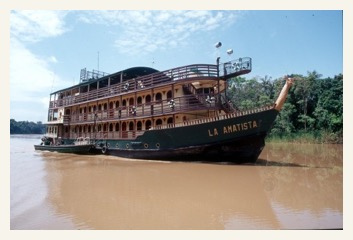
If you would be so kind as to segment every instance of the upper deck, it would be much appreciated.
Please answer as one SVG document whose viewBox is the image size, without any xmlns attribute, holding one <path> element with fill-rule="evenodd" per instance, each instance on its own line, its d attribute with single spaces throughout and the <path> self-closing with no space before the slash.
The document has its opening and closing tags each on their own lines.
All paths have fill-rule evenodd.
<svg viewBox="0 0 353 240">
<path fill-rule="evenodd" d="M 50 94 L 49 109 L 55 108 L 75 105 L 87 102 L 99 100 L 115 96 L 125 95 L 130 93 L 154 88 L 170 84 L 186 81 L 219 80 L 223 81 L 228 79 L 234 77 L 247 73 L 251 71 L 251 58 L 241 58 L 217 65 L 211 64 L 199 64 L 189 65 L 159 72 L 150 68 L 134 68 L 109 75 L 105 75 L 100 78 L 93 81 L 85 81 L 72 87 L 60 90 Z M 146 72 L 146 76 L 142 71 Z"/>
</svg>

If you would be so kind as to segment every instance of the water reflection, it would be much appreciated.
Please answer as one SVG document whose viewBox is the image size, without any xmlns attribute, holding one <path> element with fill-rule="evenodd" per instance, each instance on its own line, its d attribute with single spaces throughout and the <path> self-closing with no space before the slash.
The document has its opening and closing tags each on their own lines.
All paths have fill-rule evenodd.
<svg viewBox="0 0 353 240">
<path fill-rule="evenodd" d="M 260 173 L 268 198 L 272 202 L 273 209 L 285 228 L 294 228 L 298 229 L 315 228 L 343 228 L 343 221 L 342 217 L 343 209 L 343 152 L 342 145 L 315 145 L 287 144 L 269 144 L 264 150 L 257 164 L 263 166 L 267 166 Z"/>
<path fill-rule="evenodd" d="M 342 228 L 343 203 L 342 174 L 342 149 L 336 146 L 268 144 L 255 165 L 241 165 L 200 163 L 137 161 L 104 156 L 82 156 L 67 154 L 44 153 L 40 156 L 44 159 L 49 189 L 48 199 L 58 215 L 70 215 L 77 228 L 94 229 L 289 229 Z"/>
<path fill-rule="evenodd" d="M 297 166 L 318 167 L 333 167 L 337 166 L 342 167 L 343 165 L 343 145 L 317 144 L 297 144 L 293 143 L 289 144 L 285 143 L 268 143 L 259 157 L 259 160 L 257 161 L 257 165 L 267 165 L 265 166 L 274 165 L 299 164 Z"/>
</svg>

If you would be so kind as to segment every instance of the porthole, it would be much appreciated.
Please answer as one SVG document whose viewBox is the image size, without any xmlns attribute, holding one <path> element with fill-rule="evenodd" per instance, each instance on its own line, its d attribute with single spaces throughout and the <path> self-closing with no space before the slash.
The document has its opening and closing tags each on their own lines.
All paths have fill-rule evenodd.
<svg viewBox="0 0 353 240">
<path fill-rule="evenodd" d="M 144 145 L 144 148 L 148 148 L 148 144 L 146 142 Z"/>
<path fill-rule="evenodd" d="M 157 142 L 156 147 L 159 148 L 160 146 L 159 142 L 158 144 Z"/>
<path fill-rule="evenodd" d="M 129 143 L 127 143 L 126 146 L 127 150 L 129 147 Z"/>
</svg>

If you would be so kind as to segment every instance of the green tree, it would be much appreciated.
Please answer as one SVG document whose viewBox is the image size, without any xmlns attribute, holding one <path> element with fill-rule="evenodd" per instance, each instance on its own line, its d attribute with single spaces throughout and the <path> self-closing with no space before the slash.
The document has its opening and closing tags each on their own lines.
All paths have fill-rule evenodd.
<svg viewBox="0 0 353 240">
<path fill-rule="evenodd" d="M 290 136 L 294 137 L 299 136 L 309 136 L 319 138 L 326 134 L 330 140 L 325 142 L 342 142 L 343 137 L 343 75 L 339 74 L 333 78 L 321 79 L 321 74 L 314 72 L 308 72 L 307 76 L 296 74 L 291 75 L 295 80 L 293 85 L 288 94 L 287 99 L 275 122 L 270 134 L 273 136 Z M 272 80 L 271 77 L 266 76 L 258 80 L 254 78 L 248 80 L 241 77 L 237 77 L 229 80 L 229 88 L 226 94 L 233 100 L 233 106 L 239 110 L 245 110 L 261 106 L 273 104 L 277 98 L 284 84 L 284 78 Z"/>
<path fill-rule="evenodd" d="M 332 79 L 330 78 L 324 79 L 319 81 L 318 86 L 319 92 L 317 105 L 315 109 L 313 114 L 316 119 L 316 128 L 326 130 L 330 132 L 343 133 L 343 75 L 341 74 L 336 76 Z"/>
<path fill-rule="evenodd" d="M 285 102 L 282 109 L 279 113 L 277 117 L 273 127 L 271 130 L 271 134 L 273 135 L 277 135 L 282 137 L 286 135 L 289 135 L 295 131 L 295 130 L 292 119 L 294 114 L 296 113 L 296 109 L 294 105 L 288 102 Z"/>
<path fill-rule="evenodd" d="M 307 132 L 308 128 L 312 130 L 315 120 L 311 115 L 315 104 L 314 98 L 315 96 L 315 82 L 321 75 L 314 71 L 312 72 L 308 72 L 308 77 L 299 76 L 295 76 L 294 93 L 298 99 L 297 103 L 300 107 L 298 118 L 298 122 L 303 124 L 304 131 Z"/>
<path fill-rule="evenodd" d="M 43 134 L 45 131 L 45 125 L 42 124 L 42 122 L 37 122 L 37 123 L 26 121 L 21 121 L 17 122 L 13 119 L 10 119 L 10 134 Z"/>
</svg>

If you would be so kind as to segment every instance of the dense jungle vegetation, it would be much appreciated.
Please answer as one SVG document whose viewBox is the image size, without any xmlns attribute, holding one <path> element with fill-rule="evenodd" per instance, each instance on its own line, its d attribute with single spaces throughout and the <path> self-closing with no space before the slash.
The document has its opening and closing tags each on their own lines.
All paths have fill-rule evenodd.
<svg viewBox="0 0 353 240">
<path fill-rule="evenodd" d="M 10 119 L 10 134 L 41 134 L 45 133 L 45 125 L 42 124 L 42 122 L 37 122 L 37 123 L 26 121 L 21 121 L 17 122 L 13 119 Z"/>
<path fill-rule="evenodd" d="M 322 79 L 320 74 L 315 71 L 308 72 L 307 76 L 293 74 L 292 76 L 295 80 L 291 88 L 286 101 L 274 124 L 274 125 L 266 141 L 279 141 L 321 143 L 343 143 L 343 75 L 339 74 L 333 78 L 328 78 Z M 272 80 L 266 76 L 265 78 L 247 80 L 241 77 L 234 78 L 229 81 L 229 88 L 227 94 L 233 101 L 233 106 L 236 106 L 240 111 L 262 106 L 268 104 L 273 104 L 285 82 L 284 78 Z"/>
<path fill-rule="evenodd" d="M 320 74 L 314 71 L 308 72 L 307 76 L 293 74 L 292 76 L 295 80 L 291 88 L 286 101 L 274 124 L 266 141 L 277 141 L 321 143 L 343 143 L 343 75 L 339 74 L 333 78 L 328 78 L 322 79 Z M 231 99 L 234 107 L 241 111 L 267 105 L 273 104 L 284 84 L 283 78 L 273 80 L 268 76 L 258 79 L 247 79 L 240 77 L 229 80 L 228 85 L 227 96 Z M 35 122 L 21 121 L 17 122 L 13 119 L 10 119 L 10 134 L 41 134 L 45 132 L 45 127 L 41 122 L 33 123 Z"/>
</svg>

